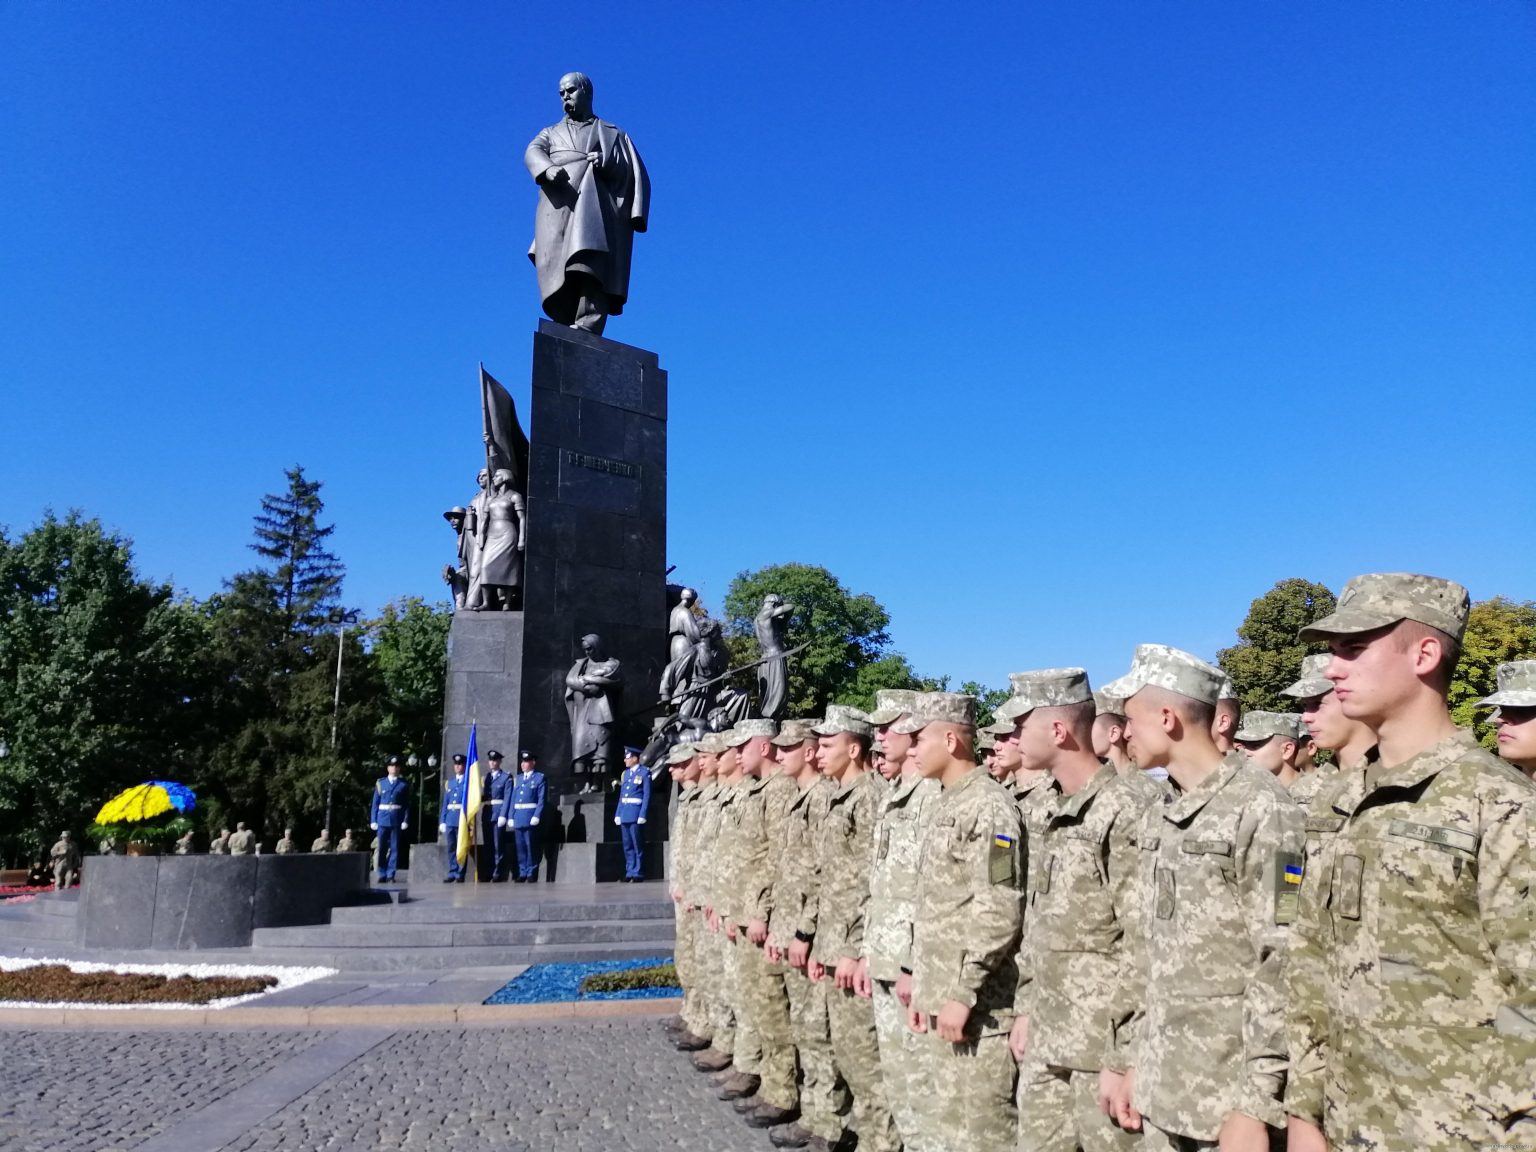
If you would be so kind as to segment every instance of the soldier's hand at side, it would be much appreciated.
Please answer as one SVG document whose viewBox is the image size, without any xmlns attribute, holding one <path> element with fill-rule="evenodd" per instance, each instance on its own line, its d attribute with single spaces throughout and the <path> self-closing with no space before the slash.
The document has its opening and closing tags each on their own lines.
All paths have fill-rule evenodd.
<svg viewBox="0 0 1536 1152">
<path fill-rule="evenodd" d="M 1226 1114 L 1218 1134 L 1218 1149 L 1222 1152 L 1268 1152 L 1269 1145 L 1268 1128 L 1262 1121 L 1243 1113 L 1235 1111 Z"/>
<path fill-rule="evenodd" d="M 903 1007 L 910 1008 L 911 1003 L 912 975 L 906 972 L 901 972 L 898 977 L 895 984 L 895 994 Z"/>
<path fill-rule="evenodd" d="M 616 826 L 620 826 L 621 822 L 619 817 L 615 816 L 613 819 L 613 824 Z"/>
<path fill-rule="evenodd" d="M 373 831 L 377 831 L 379 826 L 375 823 L 370 823 L 369 828 Z"/>
<path fill-rule="evenodd" d="M 839 990 L 855 991 L 855 979 L 857 971 L 858 961 L 847 957 L 840 957 L 836 963 L 834 973 L 834 984 Z"/>
<path fill-rule="evenodd" d="M 638 824 L 642 825 L 646 824 L 646 817 L 642 816 L 637 819 Z"/>
<path fill-rule="evenodd" d="M 747 936 L 750 942 L 756 945 L 762 945 L 767 941 L 768 927 L 766 921 L 759 919 L 754 919 L 747 925 Z"/>
<path fill-rule="evenodd" d="M 733 922 L 726 924 L 725 932 L 727 939 L 733 942 L 738 938 L 738 926 Z"/>
<path fill-rule="evenodd" d="M 444 823 L 440 823 L 438 830 L 440 834 L 446 834 L 447 830 L 447 825 Z"/>
<path fill-rule="evenodd" d="M 1028 1017 L 1022 1015 L 1015 1017 L 1009 1036 L 1009 1047 L 1016 1061 L 1022 1064 L 1027 1054 L 1030 1026 Z"/>
<path fill-rule="evenodd" d="M 783 963 L 785 959 L 785 952 L 777 946 L 771 943 L 766 943 L 764 947 L 764 954 L 769 963 L 776 964 Z"/>
<path fill-rule="evenodd" d="M 809 942 L 796 939 L 790 945 L 788 952 L 788 961 L 791 967 L 803 971 L 807 966 L 810 946 Z"/>
<path fill-rule="evenodd" d="M 497 817 L 497 826 L 500 828 L 506 828 L 506 821 L 505 817 Z"/>
<path fill-rule="evenodd" d="M 1329 1146 L 1321 1129 L 1309 1121 L 1295 1116 L 1289 1116 L 1287 1128 L 1287 1152 L 1327 1152 Z"/>
<path fill-rule="evenodd" d="M 531 826 L 538 826 L 540 822 L 540 818 L 536 816 L 531 818 L 530 822 Z"/>
<path fill-rule="evenodd" d="M 807 978 L 814 983 L 820 982 L 825 975 L 826 970 L 824 965 L 820 962 L 808 959 L 806 967 Z"/>
<path fill-rule="evenodd" d="M 1111 1078 L 1112 1094 L 1109 1101 L 1110 1107 L 1106 1114 L 1125 1131 L 1137 1131 L 1141 1130 L 1141 1116 L 1132 1103 L 1135 1079 L 1134 1069 L 1128 1069 L 1124 1074 L 1101 1070 L 1101 1087 L 1105 1082 L 1106 1077 Z"/>
<path fill-rule="evenodd" d="M 909 1007 L 907 1011 L 907 1025 L 910 1031 L 917 1034 L 926 1034 L 928 1030 L 927 1018 L 925 1013 Z"/>
<path fill-rule="evenodd" d="M 400 827 L 401 827 L 402 831 L 408 829 L 408 821 L 402 820 Z"/>
<path fill-rule="evenodd" d="M 868 957 L 861 957 L 857 963 L 855 970 L 853 989 L 858 996 L 867 999 L 872 999 L 873 991 L 873 983 L 869 975 Z"/>
<path fill-rule="evenodd" d="M 947 1001 L 941 1008 L 936 1018 L 937 1030 L 941 1038 L 951 1043 L 962 1043 L 965 1039 L 965 1029 L 971 1013 L 971 1008 L 956 1001 Z"/>
<path fill-rule="evenodd" d="M 682 893 L 680 889 L 675 887 L 669 888 L 669 894 L 674 903 L 680 903 L 682 899 Z"/>
</svg>

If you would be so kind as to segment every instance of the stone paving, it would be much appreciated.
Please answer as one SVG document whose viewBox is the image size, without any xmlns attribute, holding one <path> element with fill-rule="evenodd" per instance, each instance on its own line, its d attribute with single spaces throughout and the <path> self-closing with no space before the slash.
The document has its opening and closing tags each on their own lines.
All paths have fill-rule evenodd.
<svg viewBox="0 0 1536 1152">
<path fill-rule="evenodd" d="M 153 1033 L 24 1031 L 6 1033 L 0 1048 L 0 1147 L 9 1152 L 94 1152 L 99 1149 L 130 1149 L 170 1129 L 187 1114 L 212 1105 L 323 1039 L 324 1032 Z"/>
<path fill-rule="evenodd" d="M 351 1031 L 350 1049 L 335 1047 L 349 1032 L 33 1032 L 8 1035 L 0 1068 L 0 1146 L 11 1152 L 79 1152 L 105 1148 L 154 1152 L 274 1152 L 279 1149 L 360 1152 L 403 1150 L 546 1152 L 727 1152 L 771 1149 L 765 1134 L 750 1130 L 664 1037 L 654 1016 L 529 1024 L 500 1028 Z M 61 1085 L 62 1068 L 76 1073 Z"/>
</svg>

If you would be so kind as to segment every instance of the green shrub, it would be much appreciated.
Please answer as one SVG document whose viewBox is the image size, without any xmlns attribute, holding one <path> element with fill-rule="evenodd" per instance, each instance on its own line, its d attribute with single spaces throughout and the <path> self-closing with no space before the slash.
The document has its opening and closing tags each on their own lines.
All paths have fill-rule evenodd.
<svg viewBox="0 0 1536 1152">
<path fill-rule="evenodd" d="M 674 964 L 669 962 L 664 964 L 648 967 L 593 974 L 582 979 L 579 991 L 583 994 L 626 991 L 647 988 L 679 987 L 677 975 Z"/>
</svg>

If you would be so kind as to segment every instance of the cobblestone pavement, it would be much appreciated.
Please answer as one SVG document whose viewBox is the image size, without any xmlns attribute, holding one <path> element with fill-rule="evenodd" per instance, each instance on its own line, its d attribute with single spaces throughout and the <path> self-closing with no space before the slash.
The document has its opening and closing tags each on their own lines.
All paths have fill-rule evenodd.
<svg viewBox="0 0 1536 1152">
<path fill-rule="evenodd" d="M 389 1152 L 395 1150 L 542 1152 L 736 1152 L 768 1152 L 767 1134 L 750 1130 L 685 1058 L 667 1043 L 654 1017 L 531 1024 L 500 1028 L 398 1031 L 277 1108 L 251 1120 L 223 1148 L 225 1152 Z M 22 1084 L 11 1071 L 12 1048 L 0 1063 L 0 1125 L 0 1146 L 11 1152 L 136 1148 L 149 1139 L 155 1152 L 181 1151 L 172 1107 L 185 1094 L 211 1101 L 301 1051 L 319 1033 L 22 1033 L 22 1068 L 35 1069 Z M 79 1071 L 66 1089 L 51 1088 L 65 1066 Z M 184 1131 L 218 1116 L 215 1102 L 206 1114 L 186 1120 Z"/>
<path fill-rule="evenodd" d="M 220 1100 L 322 1039 L 324 1032 L 151 1033 L 51 1032 L 7 1032 L 0 1050 L 0 1147 L 9 1152 L 94 1152 L 99 1149 L 130 1149 L 171 1128 L 182 1116 Z"/>
</svg>

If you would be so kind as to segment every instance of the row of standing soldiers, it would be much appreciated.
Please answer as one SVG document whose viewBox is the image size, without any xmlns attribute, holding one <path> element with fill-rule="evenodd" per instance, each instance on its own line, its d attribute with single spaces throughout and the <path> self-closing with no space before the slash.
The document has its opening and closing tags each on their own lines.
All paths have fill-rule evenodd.
<svg viewBox="0 0 1536 1152">
<path fill-rule="evenodd" d="M 1222 749 L 1216 717 L 1225 674 L 1189 653 L 1156 644 L 1138 646 L 1129 673 L 1094 694 L 1081 668 L 1018 673 L 989 733 L 1018 756 L 1020 776 L 1001 784 L 976 765 L 975 700 L 951 693 L 880 692 L 873 715 L 834 705 L 822 720 L 751 720 L 673 750 L 668 765 L 680 789 L 670 868 L 683 1005 L 672 1036 L 746 1118 L 781 1147 L 888 1150 L 1264 1150 L 1536 1148 L 1536 762 L 1500 761 L 1450 722 L 1445 695 L 1469 610 L 1465 588 L 1430 577 L 1390 574 L 1351 580 L 1335 613 L 1306 630 L 1331 646 L 1290 689 L 1317 745 L 1336 754 L 1339 769 L 1298 789 L 1246 748 L 1281 738 L 1283 725 L 1242 724 L 1243 748 Z M 1536 666 L 1500 668 L 1499 739 L 1536 726 Z M 1094 752 L 1103 729 L 1124 736 L 1122 767 Z"/>
</svg>

